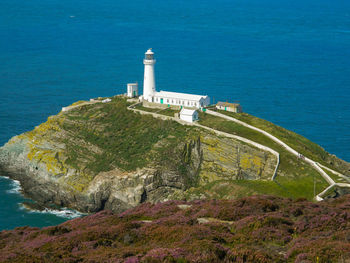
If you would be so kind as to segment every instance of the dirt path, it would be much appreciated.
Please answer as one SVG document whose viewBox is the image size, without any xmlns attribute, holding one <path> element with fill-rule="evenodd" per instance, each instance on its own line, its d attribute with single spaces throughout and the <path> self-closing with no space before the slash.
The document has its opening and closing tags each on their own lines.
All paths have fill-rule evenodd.
<svg viewBox="0 0 350 263">
<path fill-rule="evenodd" d="M 321 174 L 322 177 L 328 182 L 329 186 L 315 197 L 317 201 L 323 200 L 322 196 L 329 190 L 335 186 L 346 187 L 350 187 L 350 184 L 342 183 L 337 183 L 322 169 L 325 169 L 335 174 L 344 178 L 348 178 L 347 177 L 332 169 L 322 165 L 311 159 L 304 156 L 304 161 L 308 163 Z M 276 137 L 269 133 L 263 130 L 248 124 L 244 122 L 234 118 L 211 110 L 207 110 L 206 113 L 226 119 L 237 123 L 241 125 L 254 130 L 265 135 L 280 145 L 284 148 L 289 152 L 298 157 L 302 155 L 301 154 Z"/>
<path fill-rule="evenodd" d="M 271 180 L 275 179 L 279 165 L 280 159 L 279 153 L 272 149 L 266 146 L 260 144 L 256 142 L 250 140 L 246 138 L 216 130 L 196 123 L 190 123 L 186 122 L 174 117 L 167 116 L 153 112 L 149 112 L 133 108 L 137 105 L 141 103 L 139 102 L 128 107 L 129 110 L 143 114 L 151 115 L 156 118 L 160 118 L 166 120 L 173 120 L 178 122 L 183 125 L 187 125 L 196 126 L 210 131 L 218 135 L 236 139 L 242 141 L 260 149 L 272 153 L 276 158 L 276 166 L 273 174 Z M 328 191 L 336 186 L 343 187 L 350 187 L 350 183 L 337 183 L 322 169 L 325 169 L 343 178 L 348 179 L 348 177 L 311 159 L 304 156 L 303 160 L 317 170 L 322 177 L 326 180 L 329 185 L 325 190 L 315 196 L 316 200 L 319 201 L 323 200 L 323 195 L 325 195 Z M 261 133 L 274 141 L 280 145 L 293 155 L 294 155 L 300 158 L 301 154 L 273 135 L 263 130 L 239 120 L 229 116 L 207 109 L 206 113 L 235 122 L 241 125 Z"/>
<path fill-rule="evenodd" d="M 172 120 L 184 125 L 196 126 L 207 130 L 220 136 L 224 136 L 226 137 L 235 139 L 251 145 L 255 147 L 264 151 L 268 151 L 276 157 L 276 164 L 273 175 L 271 177 L 271 181 L 272 179 L 273 181 L 277 174 L 278 166 L 279 168 L 280 157 L 278 152 L 266 146 L 250 140 L 246 138 L 239 136 L 220 131 L 202 125 L 195 122 L 194 123 L 190 123 L 171 116 L 167 116 L 154 112 L 149 112 L 133 108 L 137 105 L 141 103 L 137 103 L 128 107 L 129 110 L 143 114 L 151 115 L 156 118 L 160 118 L 164 120 Z"/>
</svg>

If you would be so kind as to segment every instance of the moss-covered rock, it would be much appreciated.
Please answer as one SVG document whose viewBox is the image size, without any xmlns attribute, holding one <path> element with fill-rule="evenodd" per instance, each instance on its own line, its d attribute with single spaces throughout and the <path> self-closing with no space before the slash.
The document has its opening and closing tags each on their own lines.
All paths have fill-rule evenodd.
<svg viewBox="0 0 350 263">
<path fill-rule="evenodd" d="M 2 172 L 20 180 L 25 193 L 40 203 L 62 205 L 84 211 L 96 211 L 107 208 L 116 211 L 120 211 L 146 201 L 154 202 L 167 200 L 171 198 L 186 198 L 186 190 L 220 179 L 268 179 L 272 174 L 275 162 L 274 156 L 232 139 L 222 138 L 198 128 L 182 125 L 174 121 L 166 121 L 143 115 L 127 110 L 127 100 L 116 96 L 110 103 L 74 103 L 69 110 L 48 118 L 47 122 L 39 125 L 33 130 L 15 137 L 0 149 L 0 165 Z"/>
<path fill-rule="evenodd" d="M 313 187 L 311 170 L 288 155 L 283 155 L 280 169 L 281 181 L 285 178 L 286 185 L 269 181 L 276 166 L 276 156 L 237 140 L 213 134 L 206 130 L 193 126 L 182 125 L 175 121 L 158 119 L 148 115 L 142 115 L 127 109 L 128 103 L 124 97 L 114 97 L 110 103 L 103 103 L 99 101 L 75 103 L 65 111 L 48 118 L 47 122 L 39 125 L 33 130 L 12 138 L 7 144 L 0 148 L 0 172 L 20 181 L 24 191 L 28 196 L 44 205 L 52 204 L 74 208 L 83 211 L 92 212 L 107 208 L 116 211 L 127 209 L 145 201 L 156 202 L 172 199 L 223 198 L 233 198 L 260 193 L 292 197 L 303 197 L 312 198 L 312 192 L 304 189 L 302 185 Z M 218 120 L 202 119 L 208 124 L 216 125 Z M 322 188 L 326 183 L 321 181 L 316 187 Z"/>
</svg>

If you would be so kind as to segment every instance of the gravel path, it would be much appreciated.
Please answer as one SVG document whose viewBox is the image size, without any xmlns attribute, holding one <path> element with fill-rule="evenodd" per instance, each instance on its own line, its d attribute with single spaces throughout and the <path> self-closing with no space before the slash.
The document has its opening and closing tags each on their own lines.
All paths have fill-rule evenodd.
<svg viewBox="0 0 350 263">
<path fill-rule="evenodd" d="M 335 186 L 346 187 L 350 187 L 350 184 L 344 183 L 337 183 L 322 169 L 325 169 L 343 178 L 348 178 L 348 177 L 332 169 L 318 163 L 310 158 L 304 157 L 303 160 L 308 163 L 321 174 L 322 177 L 328 182 L 329 186 L 315 197 L 317 201 L 323 200 L 322 196 L 329 190 Z M 207 110 L 206 113 L 226 119 L 237 123 L 241 125 L 254 130 L 265 135 L 283 147 L 289 152 L 298 157 L 302 154 L 298 152 L 276 137 L 269 133 L 263 130 L 248 124 L 244 122 L 229 116 L 211 110 Z"/>
<path fill-rule="evenodd" d="M 247 143 L 255 147 L 271 153 L 276 156 L 276 166 L 273 174 L 270 180 L 274 180 L 277 175 L 277 171 L 279 166 L 280 158 L 279 153 L 272 149 L 268 147 L 240 136 L 234 135 L 213 129 L 206 126 L 201 125 L 197 123 L 192 123 L 186 122 L 174 117 L 167 116 L 153 112 L 149 112 L 133 108 L 137 105 L 141 103 L 139 102 L 128 107 L 129 110 L 143 114 L 151 115 L 156 118 L 160 118 L 164 120 L 173 120 L 178 122 L 183 125 L 187 125 L 196 126 L 210 131 L 218 135 L 236 139 L 237 140 Z M 331 189 L 336 186 L 343 187 L 350 187 L 350 183 L 337 183 L 322 169 L 325 169 L 347 180 L 350 179 L 346 176 L 311 159 L 306 157 L 302 157 L 304 161 L 309 164 L 320 173 L 323 178 L 328 182 L 329 186 L 323 191 L 315 196 L 315 200 L 319 201 L 323 200 L 323 195 L 327 193 Z M 241 125 L 256 131 L 263 134 L 277 143 L 287 150 L 289 152 L 298 157 L 303 156 L 299 152 L 295 150 L 279 139 L 271 134 L 263 130 L 251 125 L 232 117 L 207 109 L 206 113 L 235 122 Z"/>
</svg>

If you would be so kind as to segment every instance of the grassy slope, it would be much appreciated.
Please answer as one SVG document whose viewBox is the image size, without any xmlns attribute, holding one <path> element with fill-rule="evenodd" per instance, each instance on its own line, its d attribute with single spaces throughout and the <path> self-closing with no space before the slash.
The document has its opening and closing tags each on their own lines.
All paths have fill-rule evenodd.
<svg viewBox="0 0 350 263">
<path fill-rule="evenodd" d="M 98 103 L 82 105 L 65 112 L 61 112 L 55 116 L 50 116 L 47 122 L 41 124 L 31 131 L 17 137 L 27 139 L 30 150 L 28 159 L 46 163 L 47 169 L 51 174 L 60 176 L 67 172 L 67 167 L 72 167 L 79 171 L 74 176 L 60 177 L 68 184 L 78 191 L 83 191 L 90 182 L 99 172 L 112 170 L 116 168 L 126 171 L 130 171 L 149 166 L 176 171 L 183 174 L 186 164 L 183 163 L 182 156 L 183 144 L 187 141 L 198 138 L 199 134 L 198 129 L 181 125 L 173 121 L 166 121 L 143 115 L 127 110 L 128 103 L 125 98 L 115 97 L 108 103 Z"/>
<path fill-rule="evenodd" d="M 324 179 L 320 176 L 318 172 L 288 152 L 282 147 L 267 137 L 260 133 L 233 122 L 204 113 L 200 113 L 200 124 L 226 132 L 244 137 L 269 147 L 280 153 L 280 165 L 278 171 L 278 175 L 275 182 L 259 182 L 237 181 L 233 183 L 244 188 L 239 188 L 238 196 L 247 195 L 243 191 L 248 188 L 249 192 L 256 193 L 272 194 L 280 196 L 291 197 L 304 197 L 309 199 L 313 198 L 314 177 L 316 182 L 316 193 L 321 192 L 324 188 L 328 186 Z"/>
<path fill-rule="evenodd" d="M 114 98 L 111 103 L 87 105 L 72 110 L 64 114 L 65 120 L 62 127 L 67 131 L 74 133 L 74 138 L 70 138 L 70 140 L 78 138 L 88 144 L 99 148 L 99 153 L 94 153 L 91 160 L 88 162 L 87 169 L 94 173 L 102 171 L 107 171 L 117 167 L 127 171 L 135 170 L 146 166 L 160 157 L 164 161 L 172 155 L 171 149 L 174 149 L 178 143 L 193 135 L 194 128 L 190 127 L 186 127 L 172 121 L 164 121 L 156 119 L 151 116 L 136 114 L 126 109 L 127 104 L 125 100 L 120 98 Z M 66 140 L 68 159 L 68 163 L 74 165 L 78 165 L 79 161 L 79 156 L 82 155 L 85 148 L 80 145 L 75 145 Z M 153 147 L 161 140 L 167 141 L 160 147 Z M 169 152 L 170 156 L 166 154 Z"/>
<path fill-rule="evenodd" d="M 329 154 L 322 147 L 317 144 L 312 142 L 306 138 L 302 136 L 270 122 L 248 114 L 246 113 L 233 113 L 225 111 L 219 110 L 217 111 L 221 113 L 233 117 L 237 119 L 245 122 L 255 127 L 259 128 L 268 132 L 284 142 L 291 147 L 305 156 L 333 169 L 336 170 L 336 168 L 332 166 L 325 161 Z"/>
<path fill-rule="evenodd" d="M 164 115 L 167 116 L 174 117 L 174 114 L 179 112 L 179 110 L 177 110 L 170 108 L 158 109 L 160 108 L 153 108 L 145 107 L 140 104 L 135 107 L 135 108 L 141 110 L 149 112 L 151 112 Z"/>
<path fill-rule="evenodd" d="M 259 193 L 293 198 L 298 197 L 304 197 L 312 201 L 314 194 L 314 189 L 316 194 L 325 189 L 328 185 L 319 173 L 309 166 L 288 152 L 282 147 L 272 140 L 260 133 L 233 122 L 222 119 L 208 114 L 200 113 L 200 124 L 226 132 L 244 137 L 276 150 L 280 153 L 280 164 L 278 174 L 283 176 L 279 176 L 275 182 L 263 181 L 248 181 L 244 180 L 236 181 L 220 181 L 214 182 L 197 189 L 193 189 L 193 192 L 199 195 L 204 192 L 208 197 L 215 198 L 243 197 Z M 247 114 L 246 113 L 238 114 L 222 111 L 220 112 L 236 118 L 239 114 L 239 119 L 259 128 L 263 129 L 271 133 L 307 156 L 313 157 L 316 156 L 315 160 L 320 160 L 327 155 L 323 148 L 301 136 L 269 122 Z M 179 111 L 168 109 L 163 110 L 148 108 L 138 105 L 138 109 L 170 116 Z"/>
<path fill-rule="evenodd" d="M 180 143 L 197 137 L 200 131 L 196 128 L 181 125 L 173 121 L 163 121 L 150 116 L 133 113 L 125 108 L 129 105 L 124 98 L 113 98 L 111 103 L 100 103 L 82 106 L 49 118 L 48 122 L 41 125 L 35 130 L 29 133 L 32 137 L 37 134 L 39 138 L 47 136 L 48 139 L 60 140 L 65 143 L 67 148 L 64 152 L 66 158 L 65 162 L 79 170 L 84 170 L 84 173 L 92 175 L 102 171 L 107 171 L 118 167 L 123 170 L 130 171 L 155 163 L 163 167 L 181 168 L 180 157 L 176 155 L 175 149 Z M 204 192 L 209 198 L 235 198 L 255 194 L 273 194 L 279 196 L 296 198 L 301 196 L 312 200 L 314 191 L 314 178 L 316 183 L 316 194 L 328 186 L 321 176 L 312 168 L 286 151 L 272 140 L 261 134 L 238 124 L 206 114 L 200 113 L 201 124 L 250 139 L 259 143 L 270 147 L 280 153 L 281 161 L 276 182 L 266 181 L 218 181 L 189 191 L 197 196 Z M 235 118 L 239 115 L 241 119 L 263 129 L 263 124 L 267 125 L 272 133 L 276 133 L 274 126 L 281 137 L 284 131 L 289 139 L 296 138 L 297 149 L 306 147 L 310 151 L 315 150 L 313 154 L 322 157 L 324 150 L 301 136 L 265 121 L 245 114 L 232 114 Z M 177 110 L 167 109 L 152 109 L 139 106 L 139 109 L 166 115 L 172 117 Z M 62 128 L 67 136 L 60 137 L 51 135 Z"/>
</svg>

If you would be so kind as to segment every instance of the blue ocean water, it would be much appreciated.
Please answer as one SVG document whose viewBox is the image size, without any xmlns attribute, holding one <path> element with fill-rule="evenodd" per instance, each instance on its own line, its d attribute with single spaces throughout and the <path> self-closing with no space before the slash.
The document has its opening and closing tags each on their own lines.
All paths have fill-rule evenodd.
<svg viewBox="0 0 350 263">
<path fill-rule="evenodd" d="M 143 53 L 152 46 L 157 59 L 156 70 L 157 89 L 192 93 L 207 94 L 217 100 L 239 101 L 246 112 L 268 120 L 305 136 L 341 158 L 350 161 L 350 47 L 350 2 L 346 0 L 296 0 L 292 1 L 262 0 L 177 0 L 130 1 L 124 0 L 64 0 L 0 1 L 0 145 L 4 144 L 13 136 L 32 129 L 52 115 L 58 113 L 61 107 L 81 99 L 125 93 L 126 83 L 137 81 L 142 85 L 143 73 Z M 24 199 L 19 194 L 8 192 L 14 187 L 10 180 L 0 178 L 0 230 L 23 225 L 41 226 L 56 224 L 66 219 L 49 214 L 29 213 L 17 205 Z"/>
</svg>

